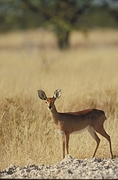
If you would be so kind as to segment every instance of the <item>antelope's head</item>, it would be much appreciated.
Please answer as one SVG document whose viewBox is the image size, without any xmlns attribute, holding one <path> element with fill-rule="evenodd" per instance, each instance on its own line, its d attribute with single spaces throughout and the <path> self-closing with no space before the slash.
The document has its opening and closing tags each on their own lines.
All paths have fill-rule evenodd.
<svg viewBox="0 0 118 180">
<path fill-rule="evenodd" d="M 46 103 L 49 110 L 52 110 L 54 106 L 54 103 L 57 98 L 60 98 L 61 94 L 61 89 L 57 89 L 54 93 L 53 97 L 48 97 L 47 99 L 46 93 L 44 91 L 40 90 L 38 90 L 38 95 L 41 100 L 45 100 L 45 104 Z"/>
</svg>

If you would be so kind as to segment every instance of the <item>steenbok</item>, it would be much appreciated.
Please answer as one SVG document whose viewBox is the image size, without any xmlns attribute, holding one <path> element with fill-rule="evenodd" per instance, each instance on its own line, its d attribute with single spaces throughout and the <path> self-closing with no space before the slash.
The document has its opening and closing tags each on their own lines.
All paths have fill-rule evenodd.
<svg viewBox="0 0 118 180">
<path fill-rule="evenodd" d="M 58 112 L 57 110 L 54 103 L 57 98 L 60 98 L 61 94 L 61 90 L 59 89 L 57 89 L 54 93 L 53 97 L 47 97 L 45 92 L 41 90 L 38 90 L 38 95 L 40 99 L 45 100 L 49 109 L 51 112 L 55 123 L 58 129 L 58 130 L 62 136 L 63 144 L 63 159 L 65 156 L 65 145 L 67 154 L 69 154 L 68 146 L 69 142 L 69 138 L 70 134 L 75 133 L 79 133 L 85 131 L 83 130 L 88 130 L 88 131 L 95 141 L 96 141 L 97 145 L 93 154 L 93 157 L 95 157 L 96 152 L 99 146 L 100 140 L 96 132 L 98 133 L 107 139 L 109 143 L 110 148 L 111 158 L 113 158 L 112 148 L 111 143 L 110 137 L 106 132 L 103 126 L 103 124 L 106 119 L 106 117 L 104 111 L 97 109 L 87 109 L 82 111 L 72 112 L 64 112 L 66 113 Z"/>
</svg>

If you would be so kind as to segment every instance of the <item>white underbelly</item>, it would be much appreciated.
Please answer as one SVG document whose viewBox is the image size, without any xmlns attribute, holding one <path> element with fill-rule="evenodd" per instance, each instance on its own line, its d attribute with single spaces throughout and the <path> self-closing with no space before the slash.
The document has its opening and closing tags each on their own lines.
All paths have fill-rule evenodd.
<svg viewBox="0 0 118 180">
<path fill-rule="evenodd" d="M 78 134 L 83 132 L 87 130 L 89 126 L 87 126 L 87 127 L 81 130 L 72 132 L 72 134 Z"/>
<path fill-rule="evenodd" d="M 89 126 L 87 126 L 87 127 L 81 130 L 72 132 L 72 134 L 78 134 L 83 132 L 89 128 Z M 64 135 L 66 133 L 62 132 L 64 131 L 58 130 L 58 132 L 60 135 Z"/>
</svg>

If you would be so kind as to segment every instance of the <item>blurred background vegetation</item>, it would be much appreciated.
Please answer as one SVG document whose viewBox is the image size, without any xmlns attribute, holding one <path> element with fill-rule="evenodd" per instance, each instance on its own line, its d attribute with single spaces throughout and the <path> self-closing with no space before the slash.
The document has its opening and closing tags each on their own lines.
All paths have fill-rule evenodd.
<svg viewBox="0 0 118 180">
<path fill-rule="evenodd" d="M 33 0 L 35 1 L 29 0 L 0 0 L 0 33 L 4 33 L 10 31 L 29 29 L 36 28 L 44 28 L 54 32 L 55 38 L 56 36 L 57 43 L 60 49 L 65 49 L 69 48 L 70 43 L 69 38 L 70 40 L 70 35 L 73 30 L 78 30 L 82 32 L 86 35 L 89 30 L 95 28 L 118 28 L 118 0 L 62 0 Z"/>
</svg>

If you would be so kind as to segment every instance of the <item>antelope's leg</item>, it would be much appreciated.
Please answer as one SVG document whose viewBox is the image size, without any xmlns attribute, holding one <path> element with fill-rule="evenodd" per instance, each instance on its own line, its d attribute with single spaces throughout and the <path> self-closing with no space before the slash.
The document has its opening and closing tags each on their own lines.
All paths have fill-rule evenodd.
<svg viewBox="0 0 118 180">
<path fill-rule="evenodd" d="M 113 160 L 113 155 L 111 141 L 110 136 L 107 134 L 103 126 L 102 125 L 99 129 L 99 127 L 97 128 L 95 127 L 96 132 L 97 132 L 108 140 L 109 142 L 110 149 L 111 157 Z"/>
<path fill-rule="evenodd" d="M 62 140 L 63 152 L 63 158 L 65 158 L 65 142 L 66 138 L 64 133 L 62 136 Z"/>
<path fill-rule="evenodd" d="M 95 141 L 96 141 L 97 145 L 93 154 L 93 157 L 95 157 L 96 152 L 99 146 L 100 140 L 93 128 L 90 126 L 88 129 L 88 131 Z"/>
<path fill-rule="evenodd" d="M 69 153 L 68 147 L 69 145 L 69 134 L 64 135 L 66 136 L 66 151 L 68 155 Z"/>
</svg>

